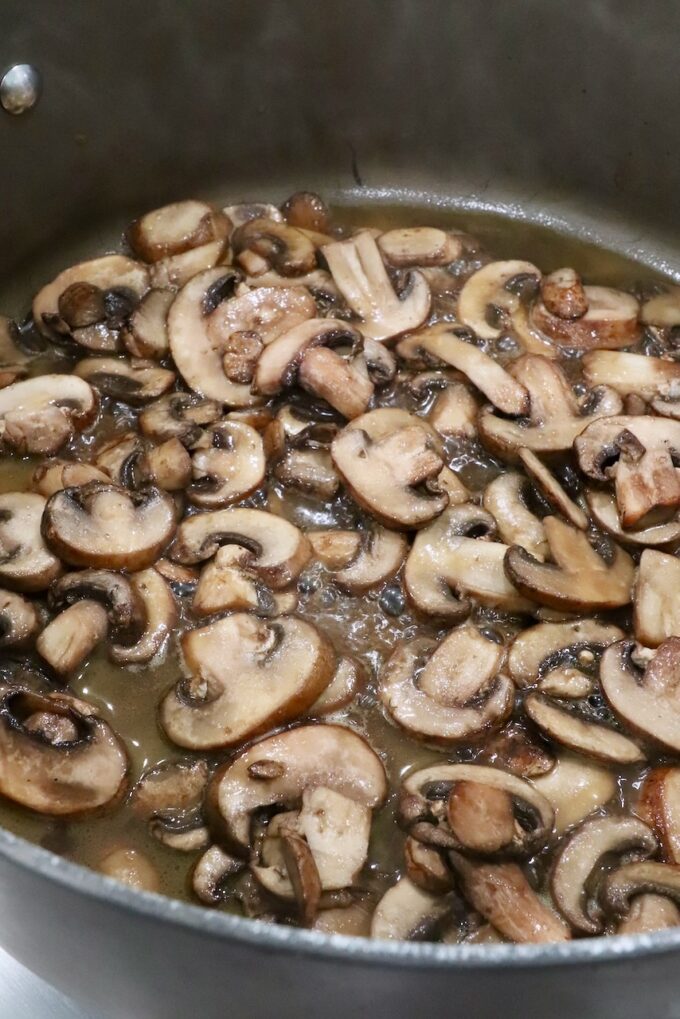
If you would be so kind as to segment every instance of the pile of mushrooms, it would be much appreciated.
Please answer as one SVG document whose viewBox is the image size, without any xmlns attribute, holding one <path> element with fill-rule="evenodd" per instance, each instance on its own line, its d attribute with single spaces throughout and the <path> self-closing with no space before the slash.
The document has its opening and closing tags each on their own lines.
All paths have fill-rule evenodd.
<svg viewBox="0 0 680 1019">
<path fill-rule="evenodd" d="M 330 933 L 451 943 L 535 943 L 680 926 L 680 370 L 675 347 L 680 305 L 677 289 L 628 292 L 587 282 L 570 266 L 545 274 L 530 260 L 495 260 L 468 234 L 435 226 L 343 229 L 318 195 L 300 191 L 283 203 L 212 204 L 188 199 L 143 214 L 128 228 L 123 251 L 71 265 L 38 291 L 26 322 L 0 318 L 0 453 L 27 482 L 0 493 L 0 793 L 53 827 L 66 817 L 74 832 L 100 814 L 117 818 L 97 860 L 66 843 L 72 856 L 143 892 L 168 892 L 167 869 L 184 859 L 190 898 L 208 906 Z M 166 752 L 133 752 L 122 697 L 133 686 Z"/>
</svg>

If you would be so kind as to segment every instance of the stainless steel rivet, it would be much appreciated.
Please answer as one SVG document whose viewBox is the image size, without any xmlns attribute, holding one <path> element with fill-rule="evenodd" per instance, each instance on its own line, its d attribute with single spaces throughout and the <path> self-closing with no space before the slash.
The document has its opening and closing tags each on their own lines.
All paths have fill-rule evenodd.
<svg viewBox="0 0 680 1019">
<path fill-rule="evenodd" d="M 17 64 L 8 69 L 0 81 L 0 104 L 5 111 L 14 115 L 22 114 L 35 107 L 41 92 L 41 77 L 39 72 L 32 64 Z"/>
</svg>

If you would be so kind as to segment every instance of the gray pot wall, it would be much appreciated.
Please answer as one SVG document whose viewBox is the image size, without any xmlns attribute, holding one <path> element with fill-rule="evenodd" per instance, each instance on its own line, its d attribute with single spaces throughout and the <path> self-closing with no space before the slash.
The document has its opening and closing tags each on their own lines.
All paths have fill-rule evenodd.
<svg viewBox="0 0 680 1019">
<path fill-rule="evenodd" d="M 677 275 L 680 178 L 679 61 L 680 5 L 619 0 L 389 0 L 260 0 L 256 3 L 167 0 L 3 0 L 0 10 L 0 72 L 15 61 L 35 62 L 44 76 L 44 93 L 36 110 L 22 118 L 0 115 L 0 276 L 16 272 L 31 286 L 31 260 L 83 225 L 128 216 L 173 198 L 215 192 L 235 199 L 269 195 L 279 199 L 297 186 L 317 187 L 337 199 L 368 202 L 398 200 L 502 210 L 594 239 Z M 680 931 L 639 939 L 598 940 L 559 947 L 381 945 L 266 927 L 151 896 L 139 896 L 0 832 L 0 943 L 43 977 L 107 1016 L 176 1017 L 323 1015 L 329 1019 L 368 1010 L 376 1018 L 405 1019 L 434 1009 L 449 1016 L 495 1017 L 511 1007 L 529 1017 L 602 1015 L 680 1017 L 673 986 L 680 961 Z"/>
</svg>

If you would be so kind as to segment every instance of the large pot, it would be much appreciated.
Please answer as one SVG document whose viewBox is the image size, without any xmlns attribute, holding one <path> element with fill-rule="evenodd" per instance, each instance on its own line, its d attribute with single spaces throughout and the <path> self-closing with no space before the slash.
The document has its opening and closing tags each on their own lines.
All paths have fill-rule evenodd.
<svg viewBox="0 0 680 1019">
<path fill-rule="evenodd" d="M 671 273 L 680 268 L 674 247 L 680 189 L 677 40 L 680 34 L 679 5 L 628 0 L 522 0 L 357 0 L 226 2 L 222 0 L 96 0 L 3 0 L 0 67 L 29 60 L 41 70 L 45 89 L 36 110 L 22 117 L 0 116 L 0 274 L 16 271 L 47 249 L 57 251 L 66 233 L 81 225 L 133 214 L 172 198 L 216 190 L 226 197 L 281 196 L 296 186 L 318 187 L 333 198 L 365 203 L 393 200 L 506 211 L 604 244 Z M 328 938 L 302 931 L 266 926 L 127 890 L 0 831 L 0 943 L 47 980 L 108 1016 L 164 1017 L 355 1015 L 404 1019 L 434 1010 L 450 1016 L 498 1017 L 509 1009 L 530 1016 L 679 1016 L 673 985 L 680 958 L 680 930 L 642 938 L 598 939 L 548 947 L 393 945 Z"/>
</svg>

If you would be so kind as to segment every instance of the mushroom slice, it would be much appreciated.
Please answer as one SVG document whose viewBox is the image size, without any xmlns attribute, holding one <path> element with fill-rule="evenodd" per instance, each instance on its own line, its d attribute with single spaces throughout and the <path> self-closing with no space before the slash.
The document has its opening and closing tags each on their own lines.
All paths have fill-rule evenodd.
<svg viewBox="0 0 680 1019">
<path fill-rule="evenodd" d="M 565 317 L 553 313 L 542 300 L 537 301 L 531 309 L 530 322 L 552 341 L 562 346 L 577 349 L 612 349 L 630 346 L 637 342 L 640 332 L 638 317 L 640 309 L 638 301 L 631 295 L 616 289 L 598 286 L 584 286 L 583 291 L 588 309 L 578 317 Z"/>
<path fill-rule="evenodd" d="M 191 852 L 205 847 L 209 842 L 209 835 L 202 818 L 201 808 L 208 777 L 208 768 L 205 761 L 166 761 L 145 772 L 134 789 L 131 799 L 131 807 L 136 816 L 149 822 L 149 831 L 156 838 L 171 848 L 186 852 Z"/>
<path fill-rule="evenodd" d="M 302 231 L 280 221 L 267 218 L 250 219 L 234 230 L 231 239 L 231 246 L 236 257 L 245 252 L 253 252 L 261 257 L 280 274 L 287 277 L 300 276 L 315 270 L 317 262 L 315 246 Z"/>
<path fill-rule="evenodd" d="M 135 848 L 123 846 L 108 853 L 99 861 L 97 868 L 100 873 L 138 891 L 160 893 L 160 879 L 156 869 L 149 859 Z"/>
<path fill-rule="evenodd" d="M 498 644 L 485 638 L 471 625 L 452 630 L 434 650 L 430 642 L 422 639 L 401 643 L 382 667 L 379 684 L 379 697 L 394 721 L 412 735 L 445 745 L 468 739 L 501 724 L 511 712 L 514 700 L 514 689 L 510 678 L 499 673 L 504 652 Z"/>
<path fill-rule="evenodd" d="M 224 240 L 217 240 L 159 260 L 150 266 L 149 275 L 152 287 L 156 289 L 170 289 L 176 291 L 184 286 L 195 276 L 202 272 L 212 269 L 221 263 L 225 258 L 228 248 Z"/>
<path fill-rule="evenodd" d="M 28 372 L 28 363 L 36 354 L 25 350 L 19 343 L 19 330 L 14 321 L 0 314 L 0 388 L 3 388 L 25 377 Z"/>
<path fill-rule="evenodd" d="M 637 547 L 658 547 L 673 546 L 680 538 L 680 511 L 676 512 L 672 520 L 664 523 L 653 524 L 637 529 L 623 529 L 616 500 L 613 494 L 603 490 L 594 489 L 586 492 L 586 498 L 591 515 L 597 526 L 622 543 Z"/>
<path fill-rule="evenodd" d="M 144 408 L 139 415 L 139 424 L 141 432 L 148 437 L 158 441 L 164 441 L 175 438 L 190 446 L 200 439 L 203 427 L 217 421 L 222 415 L 221 404 L 215 401 L 202 398 L 193 394 L 173 393 L 158 400 Z"/>
<path fill-rule="evenodd" d="M 604 909 L 620 918 L 629 916 L 632 906 L 639 896 L 656 896 L 676 904 L 676 908 L 669 916 L 668 911 L 656 909 L 657 917 L 661 912 L 661 923 L 650 928 L 659 929 L 680 924 L 680 912 L 677 908 L 680 903 L 680 867 L 651 860 L 644 860 L 623 865 L 607 876 L 603 883 L 600 893 L 600 899 Z M 636 931 L 624 931 L 632 934 Z M 650 929 L 646 924 L 644 929 Z"/>
<path fill-rule="evenodd" d="M 241 500 L 252 493 L 263 482 L 266 466 L 262 437 L 254 428 L 241 422 L 225 420 L 210 426 L 193 446 L 192 459 L 193 483 L 187 493 L 189 500 L 200 507 L 210 509 L 225 506 Z"/>
<path fill-rule="evenodd" d="M 584 376 L 589 385 L 594 386 L 605 384 L 616 390 L 622 396 L 636 395 L 647 401 L 652 401 L 659 397 L 668 396 L 680 386 L 680 365 L 676 362 L 656 357 L 618 351 L 596 350 L 585 354 L 582 361 Z"/>
<path fill-rule="evenodd" d="M 361 593 L 377 586 L 396 574 L 407 555 L 408 544 L 404 536 L 379 526 L 363 532 L 349 531 L 327 531 L 311 532 L 308 536 L 316 555 L 332 573 L 336 583 L 353 593 Z"/>
<path fill-rule="evenodd" d="M 550 552 L 542 522 L 527 506 L 524 498 L 528 485 L 527 479 L 521 474 L 514 472 L 503 472 L 486 487 L 483 497 L 483 507 L 495 519 L 501 539 L 509 545 L 519 545 L 538 560 L 544 561 Z"/>
<path fill-rule="evenodd" d="M 643 673 L 634 665 L 631 655 L 633 648 L 632 642 L 622 641 L 609 647 L 601 660 L 600 681 L 603 692 L 613 711 L 625 724 L 673 753 L 680 752 L 680 699 L 678 695 L 678 684 L 680 680 L 680 637 L 670 637 L 659 646 Z"/>
<path fill-rule="evenodd" d="M 505 568 L 509 579 L 522 594 L 552 608 L 570 611 L 595 611 L 623 606 L 631 601 L 635 566 L 627 553 L 615 545 L 611 561 L 607 563 L 593 548 L 583 532 L 571 527 L 555 517 L 546 517 L 543 523 L 554 563 L 541 563 L 519 546 L 512 546 L 505 555 Z"/>
<path fill-rule="evenodd" d="M 218 548 L 212 560 L 206 564 L 201 572 L 192 603 L 192 610 L 195 615 L 204 616 L 231 610 L 254 610 L 261 614 L 276 614 L 277 605 L 271 591 L 257 576 L 257 571 L 252 566 L 252 553 L 245 548 L 235 545 L 226 545 Z"/>
<path fill-rule="evenodd" d="M 65 488 L 82 486 L 92 481 L 98 481 L 106 483 L 110 480 L 108 473 L 91 464 L 57 459 L 52 459 L 44 462 L 37 467 L 32 478 L 32 485 L 35 491 L 46 498 Z"/>
<path fill-rule="evenodd" d="M 404 852 L 406 875 L 411 882 L 423 890 L 435 894 L 442 894 L 451 889 L 454 881 L 452 872 L 448 866 L 441 851 L 408 835 L 404 845 Z"/>
<path fill-rule="evenodd" d="M 485 740 L 481 753 L 477 759 L 478 763 L 490 765 L 510 772 L 522 778 L 531 779 L 545 775 L 555 767 L 555 758 L 547 745 L 527 733 L 523 727 L 516 723 L 511 723 L 498 733 Z"/>
<path fill-rule="evenodd" d="M 63 677 L 76 670 L 96 646 L 106 638 L 108 627 L 107 613 L 101 605 L 89 599 L 85 599 L 67 608 L 48 624 L 37 639 L 36 646 L 37 651 L 55 673 Z"/>
<path fill-rule="evenodd" d="M 156 488 L 148 488 L 139 492 L 130 492 L 113 485 L 92 482 L 79 488 L 71 488 L 55 493 L 46 503 L 42 523 L 43 534 L 48 545 L 66 562 L 72 565 L 137 570 L 153 564 L 172 537 L 176 528 L 174 503 L 168 494 Z"/>
<path fill-rule="evenodd" d="M 528 390 L 492 358 L 473 344 L 457 337 L 456 333 L 457 325 L 441 324 L 420 332 L 401 341 L 398 346 L 398 353 L 407 359 L 418 354 L 439 363 L 445 363 L 460 371 L 503 413 L 515 416 L 523 416 L 529 413 L 530 405 Z"/>
<path fill-rule="evenodd" d="M 673 636 L 680 637 L 680 560 L 674 556 L 646 548 L 641 555 L 635 587 L 633 621 L 636 638 L 646 647 L 656 648 L 667 638 Z"/>
<path fill-rule="evenodd" d="M 409 272 L 404 290 L 400 296 L 396 294 L 384 265 L 375 239 L 370 231 L 361 231 L 350 239 L 325 245 L 322 249 L 335 283 L 350 307 L 361 320 L 361 329 L 364 334 L 376 340 L 385 340 L 421 326 L 429 314 L 431 303 L 430 289 L 423 275 L 416 270 Z"/>
<path fill-rule="evenodd" d="M 175 373 L 148 361 L 127 361 L 116 358 L 87 358 L 78 362 L 74 369 L 75 374 L 84 379 L 102 394 L 116 400 L 133 405 L 142 404 L 161 397 L 174 385 Z"/>
<path fill-rule="evenodd" d="M 530 409 L 527 421 L 516 422 L 497 416 L 489 407 L 482 410 L 478 419 L 480 438 L 492 451 L 507 460 L 518 460 L 520 448 L 527 448 L 537 454 L 548 454 L 570 450 L 575 438 L 590 424 L 600 418 L 621 413 L 622 405 L 621 399 L 615 391 L 605 386 L 593 390 L 578 403 L 561 367 L 546 358 L 538 355 L 525 355 L 512 365 L 512 375 L 530 393 Z"/>
<path fill-rule="evenodd" d="M 134 487 L 142 487 L 148 484 L 153 484 L 168 492 L 180 492 L 186 488 L 191 478 L 191 457 L 179 439 L 173 438 L 157 446 L 140 453 L 131 463 Z"/>
<path fill-rule="evenodd" d="M 446 387 L 436 398 L 428 416 L 428 421 L 441 436 L 457 438 L 461 440 L 477 438 L 477 420 L 478 408 L 477 401 L 465 384 L 458 382 L 451 382 Z"/>
<path fill-rule="evenodd" d="M 267 396 L 274 395 L 293 383 L 302 360 L 308 351 L 318 346 L 339 345 L 353 349 L 361 349 L 362 335 L 343 320 L 331 318 L 311 318 L 295 326 L 272 341 L 262 352 L 256 366 L 252 390 Z"/>
<path fill-rule="evenodd" d="M 248 855 L 251 844 L 251 821 L 255 812 L 275 806 L 290 810 L 300 807 L 304 790 L 321 787 L 332 790 L 373 810 L 383 803 L 387 792 L 387 783 L 384 768 L 379 758 L 364 739 L 351 730 L 341 726 L 317 723 L 284 731 L 251 746 L 217 771 L 211 783 L 209 795 L 213 810 L 221 820 L 229 842 L 240 855 Z"/>
<path fill-rule="evenodd" d="M 549 907 L 544 904 L 530 885 L 520 867 L 512 863 L 483 863 L 470 861 L 458 853 L 450 853 L 450 859 L 462 886 L 463 893 L 477 911 L 508 939 L 517 943 L 543 943 L 570 940 L 570 933 L 566 925 Z"/>
<path fill-rule="evenodd" d="M 680 768 L 660 766 L 651 770 L 646 777 L 641 787 L 636 812 L 654 831 L 660 842 L 665 860 L 674 864 L 680 863 Z"/>
<path fill-rule="evenodd" d="M 366 365 L 362 355 L 346 358 L 336 352 L 324 347 L 316 347 L 306 351 L 302 359 L 298 374 L 298 384 L 305 390 L 323 399 L 347 419 L 355 418 L 366 412 L 374 392 L 374 386 L 369 377 Z"/>
<path fill-rule="evenodd" d="M 541 272 L 532 263 L 516 260 L 491 262 L 473 273 L 465 283 L 459 295 L 457 308 L 459 320 L 483 339 L 496 339 L 502 334 L 502 325 L 493 324 L 493 318 L 510 314 L 520 305 L 520 298 L 512 283 L 521 278 L 533 277 L 537 282 L 541 279 Z"/>
<path fill-rule="evenodd" d="M 646 416 L 615 416 L 592 424 L 575 440 L 574 447 L 579 466 L 586 475 L 601 482 L 613 477 L 621 522 L 624 529 L 640 525 L 643 520 L 646 525 L 664 522 L 670 512 L 680 505 L 680 479 L 674 462 L 680 462 L 680 422 Z"/>
<path fill-rule="evenodd" d="M 131 574 L 130 585 L 139 602 L 143 606 L 145 617 L 144 629 L 138 640 L 131 644 L 112 644 L 109 648 L 109 656 L 113 662 L 123 665 L 148 663 L 160 653 L 176 626 L 178 616 L 176 602 L 169 585 L 159 572 L 152 568 Z"/>
<path fill-rule="evenodd" d="M 400 529 L 409 529 L 422 527 L 442 512 L 448 501 L 446 495 L 437 489 L 436 480 L 443 466 L 438 439 L 428 430 L 430 426 L 414 415 L 402 413 L 393 419 L 384 416 L 384 411 L 373 411 L 355 419 L 332 440 L 331 453 L 335 465 L 355 500 L 382 524 Z"/>
<path fill-rule="evenodd" d="M 31 593 L 45 590 L 62 571 L 61 563 L 52 553 L 45 543 L 41 533 L 41 524 L 47 501 L 40 495 L 26 492 L 20 493 L 9 492 L 0 494 L 0 582 L 14 590 Z"/>
<path fill-rule="evenodd" d="M 26 645 L 39 629 L 39 619 L 33 604 L 27 599 L 15 593 L 0 588 L 0 649 Z"/>
<path fill-rule="evenodd" d="M 295 327 L 317 315 L 316 302 L 304 286 L 290 284 L 286 287 L 271 287 L 261 286 L 219 303 L 213 312 L 209 314 L 207 324 L 208 335 L 216 347 L 223 347 L 234 334 L 255 333 L 265 347 Z"/>
<path fill-rule="evenodd" d="M 206 905 L 216 906 L 227 896 L 229 879 L 243 869 L 245 865 L 242 860 L 238 859 L 226 852 L 220 846 L 214 845 L 208 848 L 199 859 L 193 871 L 192 878 L 192 889 L 200 901 Z"/>
<path fill-rule="evenodd" d="M 307 710 L 330 682 L 335 668 L 335 655 L 329 643 L 315 627 L 294 617 L 286 617 L 270 622 L 245 613 L 236 613 L 209 625 L 185 633 L 181 640 L 183 658 L 190 678 L 180 681 L 162 702 L 160 712 L 161 722 L 170 739 L 181 746 L 196 749 L 232 746 L 277 725 L 290 721 Z"/>
<path fill-rule="evenodd" d="M 352 937 L 370 937 L 371 911 L 369 904 L 359 901 L 353 901 L 348 905 L 320 909 L 312 926 L 312 930 L 325 934 L 336 934 Z"/>
<path fill-rule="evenodd" d="M 322 449 L 292 449 L 287 451 L 282 459 L 276 466 L 274 472 L 275 477 L 284 485 L 297 488 L 323 498 L 330 499 L 338 492 L 340 481 L 329 453 Z"/>
<path fill-rule="evenodd" d="M 330 571 L 339 570 L 348 565 L 360 554 L 362 547 L 362 533 L 358 531 L 342 530 L 311 531 L 307 535 L 315 556 Z"/>
<path fill-rule="evenodd" d="M 450 916 L 455 904 L 451 897 L 433 894 L 417 886 L 407 877 L 402 877 L 395 885 L 387 890 L 378 903 L 371 919 L 370 936 L 375 939 L 406 941 L 429 940 L 435 936 Z"/>
<path fill-rule="evenodd" d="M 247 407 L 259 402 L 259 398 L 251 393 L 249 384 L 233 382 L 225 374 L 222 360 L 224 351 L 214 340 L 209 329 L 209 322 L 222 301 L 233 292 L 233 273 L 218 267 L 206 270 L 193 277 L 182 287 L 168 313 L 168 331 L 170 351 L 177 368 L 188 387 L 196 393 L 232 407 Z"/>
<path fill-rule="evenodd" d="M 666 292 L 657 294 L 643 303 L 640 313 L 640 322 L 660 327 L 671 327 L 680 324 L 680 288 L 672 287 Z"/>
<path fill-rule="evenodd" d="M 582 530 L 587 530 L 589 522 L 586 513 L 569 496 L 550 470 L 541 462 L 530 449 L 519 449 L 519 456 L 528 475 L 535 483 L 545 497 L 565 518 L 572 525 Z"/>
<path fill-rule="evenodd" d="M 493 534 L 496 525 L 489 514 L 473 505 L 465 504 L 447 509 L 434 523 L 418 533 L 406 561 L 404 576 L 405 591 L 413 605 L 423 613 L 445 619 L 452 623 L 466 618 L 471 608 L 470 596 L 480 603 L 512 613 L 524 613 L 533 611 L 532 603 L 520 595 L 507 578 L 502 564 L 509 546 L 467 535 L 474 534 Z"/>
<path fill-rule="evenodd" d="M 95 708 L 80 700 L 62 693 L 42 696 L 19 687 L 4 686 L 0 690 L 0 793 L 13 801 L 40 813 L 58 816 L 79 814 L 98 809 L 117 799 L 125 788 L 128 763 L 124 748 L 110 726 L 97 715 Z"/>
<path fill-rule="evenodd" d="M 323 200 L 318 194 L 308 191 L 299 191 L 292 194 L 281 206 L 281 213 L 288 224 L 305 231 L 323 234 L 328 234 L 330 227 L 330 214 L 328 208 Z"/>
<path fill-rule="evenodd" d="M 594 935 L 601 933 L 604 927 L 604 919 L 598 904 L 588 897 L 593 875 L 599 863 L 611 853 L 639 860 L 647 858 L 657 851 L 657 842 L 650 828 L 636 817 L 608 815 L 594 817 L 584 822 L 568 839 L 558 854 L 551 880 L 553 898 L 561 913 L 577 931 Z"/>
<path fill-rule="evenodd" d="M 544 277 L 541 283 L 540 291 L 542 301 L 549 313 L 565 320 L 577 319 L 585 315 L 588 310 L 588 299 L 580 277 L 576 271 L 570 268 L 561 268 Z"/>
<path fill-rule="evenodd" d="M 567 748 L 602 761 L 623 764 L 632 764 L 644 761 L 645 756 L 637 743 L 609 726 L 601 724 L 596 721 L 558 704 L 550 698 L 538 693 L 532 693 L 524 700 L 524 709 L 527 716 L 535 723 L 546 736 Z"/>
<path fill-rule="evenodd" d="M 629 901 L 629 909 L 627 914 L 617 925 L 616 934 L 620 935 L 643 934 L 648 934 L 658 930 L 669 929 L 680 925 L 680 909 L 672 900 L 664 895 L 659 895 L 650 893 L 634 894 Z"/>
<path fill-rule="evenodd" d="M 0 436 L 5 444 L 23 454 L 43 453 L 48 455 L 55 452 L 76 432 L 87 428 L 95 419 L 98 409 L 97 397 L 91 386 L 85 381 L 73 375 L 47 374 L 16 382 L 0 390 Z"/>
<path fill-rule="evenodd" d="M 459 237 L 436 228 L 426 227 L 395 228 L 382 234 L 377 239 L 378 246 L 387 263 L 396 268 L 408 268 L 447 265 L 461 257 L 463 246 Z"/>
<path fill-rule="evenodd" d="M 225 239 L 231 228 L 231 222 L 224 212 L 216 211 L 204 201 L 186 200 L 173 203 L 147 213 L 132 223 L 127 232 L 127 238 L 135 254 L 145 262 L 152 263 L 169 256 L 176 255 L 216 240 Z"/>
<path fill-rule="evenodd" d="M 557 757 L 554 767 L 546 773 L 532 778 L 532 784 L 551 804 L 555 812 L 555 830 L 559 835 L 575 824 L 580 822 L 595 810 L 607 804 L 619 792 L 615 776 L 611 771 L 593 761 L 562 751 Z"/>
<path fill-rule="evenodd" d="M 328 715 L 349 704 L 355 697 L 358 691 L 365 686 L 367 679 L 366 669 L 356 659 L 349 657 L 344 657 L 339 660 L 333 677 L 328 685 L 310 708 L 308 714 L 313 717 Z"/>
<path fill-rule="evenodd" d="M 167 356 L 169 349 L 167 330 L 167 314 L 176 294 L 172 290 L 154 289 L 147 292 L 130 316 L 127 328 L 123 335 L 124 346 L 130 355 L 137 358 L 147 358 L 159 360 Z"/>
<path fill-rule="evenodd" d="M 184 564 L 193 564 L 211 558 L 222 544 L 239 545 L 251 552 L 250 566 L 266 583 L 277 590 L 286 587 L 296 579 L 312 554 L 309 542 L 299 529 L 282 518 L 261 510 L 242 508 L 234 508 L 199 514 L 184 519 L 178 528 L 176 539 L 171 551 L 172 559 Z"/>
</svg>

